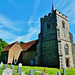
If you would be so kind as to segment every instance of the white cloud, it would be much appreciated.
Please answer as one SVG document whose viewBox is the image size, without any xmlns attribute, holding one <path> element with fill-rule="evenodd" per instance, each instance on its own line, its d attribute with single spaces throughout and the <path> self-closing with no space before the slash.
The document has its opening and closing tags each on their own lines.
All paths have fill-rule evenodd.
<svg viewBox="0 0 75 75">
<path fill-rule="evenodd" d="M 16 3 L 12 0 L 8 0 L 10 3 L 16 5 Z"/>
<path fill-rule="evenodd" d="M 73 34 L 73 39 L 75 44 L 75 34 Z"/>
<path fill-rule="evenodd" d="M 56 8 L 59 8 L 60 5 L 61 8 L 61 5 L 63 1 L 63 0 L 62 1 L 60 0 L 58 1 L 56 0 Z"/>
<path fill-rule="evenodd" d="M 22 6 L 18 4 L 13 0 L 9 0 L 7 1 L 14 5 L 19 7 L 23 7 Z"/>
<path fill-rule="evenodd" d="M 65 6 L 65 5 L 67 1 L 68 0 L 64 0 L 64 2 L 60 5 L 59 9 Z"/>
<path fill-rule="evenodd" d="M 0 14 L 0 38 L 4 39 L 4 40 L 8 39 L 6 40 L 11 40 L 11 42 L 7 42 L 11 44 L 12 43 L 16 41 L 23 41 L 27 42 L 30 41 L 31 37 L 36 35 L 33 34 L 37 34 L 38 36 L 38 31 L 37 24 L 40 22 L 38 21 L 31 21 L 31 23 L 35 23 L 36 26 L 32 27 L 30 25 L 30 29 L 26 31 L 28 31 L 28 33 L 22 36 L 21 36 L 14 34 L 13 30 L 16 31 L 21 31 L 16 27 L 17 25 L 15 24 L 19 24 L 19 22 L 15 23 L 17 22 L 13 22 L 4 16 L 5 15 Z M 1 29 L 4 27 L 9 28 L 11 31 L 10 32 L 6 29 Z M 28 22 L 21 22 L 20 25 L 23 23 L 25 23 L 29 24 L 29 20 Z M 38 25 L 38 26 L 39 26 L 40 25 Z M 12 40 L 13 40 L 13 41 L 12 42 Z"/>
<path fill-rule="evenodd" d="M 73 11 L 71 10 L 73 10 L 75 6 L 75 2 L 71 1 L 69 5 L 65 6 L 65 9 L 64 7 L 63 12 L 68 12 L 69 13 Z"/>
<path fill-rule="evenodd" d="M 32 19 L 28 21 L 15 21 L 16 24 L 29 24 L 27 25 L 33 24 L 37 24 L 41 22 L 39 20 L 35 21 L 32 21 Z"/>
<path fill-rule="evenodd" d="M 35 0 L 34 5 L 34 14 L 36 14 L 38 9 L 40 5 L 41 0 Z"/>
<path fill-rule="evenodd" d="M 1 13 L 0 15 L 0 26 L 2 27 L 6 27 L 13 30 L 20 30 L 15 26 L 17 25 L 3 15 Z"/>
<path fill-rule="evenodd" d="M 26 35 L 20 36 L 13 41 L 10 42 L 10 44 L 16 41 L 18 41 L 21 42 L 19 41 L 29 42 L 32 36 L 34 36 L 34 34 L 35 34 L 39 35 L 36 33 L 40 32 L 38 31 L 38 27 L 31 27 L 28 31 L 28 33 Z"/>
<path fill-rule="evenodd" d="M 8 32 L 5 30 L 0 29 L 0 38 L 5 39 L 13 39 L 17 38 L 17 36 L 9 32 Z"/>
<path fill-rule="evenodd" d="M 40 5 L 41 0 L 35 0 L 34 3 L 34 8 L 33 6 L 34 10 L 34 11 L 30 18 L 28 22 L 30 22 L 28 24 L 30 25 L 33 21 L 34 17 L 36 14 Z"/>
<path fill-rule="evenodd" d="M 75 19 L 73 17 L 71 20 L 70 18 L 70 23 L 73 24 L 75 24 Z"/>
</svg>

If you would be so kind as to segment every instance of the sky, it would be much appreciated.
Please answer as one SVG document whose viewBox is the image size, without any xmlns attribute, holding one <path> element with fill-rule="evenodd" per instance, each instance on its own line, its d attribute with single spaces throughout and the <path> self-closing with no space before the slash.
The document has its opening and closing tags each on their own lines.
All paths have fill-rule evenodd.
<svg viewBox="0 0 75 75">
<path fill-rule="evenodd" d="M 38 35 L 40 32 L 40 18 L 44 16 L 45 15 L 46 15 L 51 12 L 52 4 L 54 1 L 55 9 L 57 9 L 58 10 L 67 16 L 68 16 L 69 20 L 69 23 L 70 31 L 73 35 L 74 42 L 75 44 L 75 0 L 63 0 L 65 1 L 61 0 L 0 0 L 0 38 L 1 38 L 5 41 L 10 44 L 16 41 L 20 42 L 21 41 L 27 42 L 38 39 Z"/>
</svg>

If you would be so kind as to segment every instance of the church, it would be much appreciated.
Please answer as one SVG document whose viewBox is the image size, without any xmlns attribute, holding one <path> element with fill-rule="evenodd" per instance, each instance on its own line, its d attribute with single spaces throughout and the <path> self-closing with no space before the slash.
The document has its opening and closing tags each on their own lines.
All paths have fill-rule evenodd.
<svg viewBox="0 0 75 75">
<path fill-rule="evenodd" d="M 63 68 L 74 68 L 75 66 L 75 45 L 73 41 L 73 36 L 69 30 L 69 22 L 68 17 L 57 10 L 55 8 L 53 3 L 52 5 L 52 11 L 47 15 L 46 15 L 40 19 L 41 25 L 40 23 L 41 29 L 41 30 L 38 36 L 38 39 L 36 40 L 31 41 L 27 43 L 21 44 L 21 45 L 17 42 L 11 44 L 6 47 L 1 53 L 1 59 L 4 63 L 11 64 L 15 64 L 22 63 L 24 65 L 34 65 L 41 66 L 54 67 L 62 69 Z"/>
</svg>

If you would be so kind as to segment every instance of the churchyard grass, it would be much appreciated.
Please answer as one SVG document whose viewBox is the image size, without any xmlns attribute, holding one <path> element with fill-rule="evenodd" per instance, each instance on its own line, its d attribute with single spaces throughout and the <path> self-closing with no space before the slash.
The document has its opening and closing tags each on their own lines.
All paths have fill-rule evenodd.
<svg viewBox="0 0 75 75">
<path fill-rule="evenodd" d="M 57 72 L 60 71 L 62 73 L 63 73 L 63 70 L 61 69 L 54 68 L 43 67 L 31 66 L 22 66 L 22 72 L 24 72 L 29 75 L 30 75 L 30 70 L 33 69 L 34 69 L 35 72 L 35 69 L 37 69 L 37 71 L 41 71 L 41 73 L 44 69 L 45 68 L 45 74 L 52 75 L 57 75 Z M 66 69 L 66 74 L 64 75 L 75 75 L 75 68 L 71 68 L 73 69 Z M 6 67 L 5 66 L 4 63 L 3 65 L 0 69 L 0 75 L 2 75 L 2 68 Z M 15 65 L 13 70 L 17 71 L 18 70 L 18 66 L 16 65 Z M 20 75 L 20 73 L 13 73 L 13 75 Z M 34 74 L 35 75 L 41 75 L 38 73 L 34 72 Z M 8 65 L 8 68 L 10 68 L 10 65 Z M 62 74 L 62 75 L 63 75 L 64 74 Z"/>
</svg>

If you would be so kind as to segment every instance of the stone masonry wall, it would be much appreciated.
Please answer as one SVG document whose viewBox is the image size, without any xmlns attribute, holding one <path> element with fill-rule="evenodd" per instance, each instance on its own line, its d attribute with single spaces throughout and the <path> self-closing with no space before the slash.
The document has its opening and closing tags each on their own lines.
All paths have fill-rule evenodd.
<svg viewBox="0 0 75 75">
<path fill-rule="evenodd" d="M 6 64 L 8 59 L 8 51 L 4 52 L 2 52 L 1 55 L 1 61 Z"/>
<path fill-rule="evenodd" d="M 41 65 L 46 66 L 54 67 L 58 67 L 59 65 L 57 64 L 59 64 L 58 60 L 59 62 L 58 58 L 57 45 L 57 40 L 52 40 L 48 41 L 43 41 L 42 43 L 41 56 L 41 63 L 42 61 Z"/>
<path fill-rule="evenodd" d="M 61 35 L 57 35 L 60 37 L 56 39 L 58 39 L 58 43 L 60 40 L 61 44 L 61 49 L 62 55 L 60 55 L 60 51 L 59 54 L 59 60 L 61 56 L 62 59 L 62 63 L 61 61 L 60 59 L 60 64 L 63 64 L 59 66 L 62 68 L 66 68 L 66 59 L 70 59 L 69 60 L 68 62 L 70 66 L 69 67 L 73 68 L 74 66 L 73 67 L 73 62 L 72 49 L 72 45 L 70 40 L 69 27 L 69 23 L 68 19 L 65 15 L 60 12 L 56 10 L 57 20 L 57 29 L 59 29 L 59 34 Z M 65 47 L 66 43 L 68 45 L 68 49 L 69 55 L 65 55 Z M 63 25 L 63 21 L 64 23 L 64 28 Z M 57 50 L 59 51 L 59 49 Z M 59 47 L 60 47 L 60 46 L 59 45 Z"/>
<path fill-rule="evenodd" d="M 6 63 L 11 63 L 12 64 L 13 63 L 13 59 L 14 59 L 14 63 L 16 63 L 15 60 L 18 61 L 18 59 L 22 50 L 22 49 L 18 42 L 16 42 L 9 50 L 8 58 L 8 62 Z"/>
<path fill-rule="evenodd" d="M 73 48 L 72 55 L 73 53 L 73 58 L 74 68 L 75 66 L 75 45 L 73 43 Z"/>
<path fill-rule="evenodd" d="M 59 66 L 58 52 L 58 48 L 57 39 L 57 33 L 56 28 L 57 24 L 56 19 L 56 15 L 55 14 L 57 13 L 53 12 L 55 13 L 49 13 L 48 16 L 46 14 L 43 19 L 42 17 L 41 20 L 41 32 L 39 36 L 39 40 L 38 45 L 37 47 L 39 48 L 37 48 L 38 56 L 41 58 L 37 61 L 40 61 L 40 65 L 44 66 L 57 67 Z M 48 24 L 49 26 L 50 27 L 47 26 Z"/>
<path fill-rule="evenodd" d="M 30 50 L 26 51 L 23 51 L 22 54 L 22 64 L 25 65 L 31 65 L 31 62 L 33 59 L 34 63 L 35 66 L 35 57 L 36 51 L 34 50 Z"/>
</svg>

